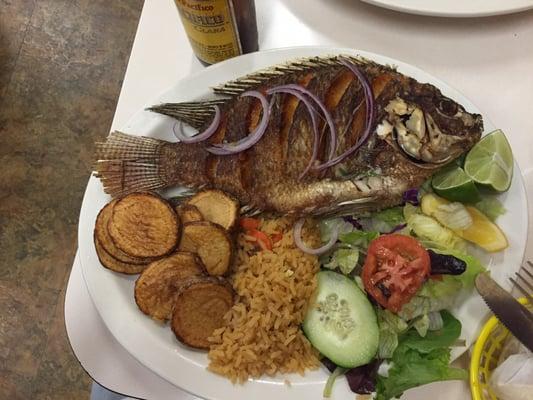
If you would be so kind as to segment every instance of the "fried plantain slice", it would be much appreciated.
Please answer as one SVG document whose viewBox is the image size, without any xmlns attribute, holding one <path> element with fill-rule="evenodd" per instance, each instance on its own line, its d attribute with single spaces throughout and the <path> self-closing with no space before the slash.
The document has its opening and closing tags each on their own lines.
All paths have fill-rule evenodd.
<svg viewBox="0 0 533 400">
<path fill-rule="evenodd" d="M 229 269 L 233 256 L 233 248 L 232 241 L 227 231 L 217 224 L 206 221 L 192 222 L 183 225 L 183 231 L 179 247 L 179 251 L 187 251 L 197 253 L 205 266 L 207 271 L 210 275 L 219 276 L 224 275 Z"/>
<path fill-rule="evenodd" d="M 118 200 L 112 210 L 112 214 L 108 224 L 108 231 L 116 247 L 128 254 L 135 257 L 161 257 L 171 253 L 178 244 L 180 225 L 179 217 L 171 206 L 162 198 L 152 193 L 142 192 L 130 194 Z"/>
<path fill-rule="evenodd" d="M 125 253 L 116 247 L 109 234 L 108 229 L 108 224 L 111 217 L 113 208 L 117 201 L 118 200 L 113 200 L 101 209 L 97 217 L 94 230 L 94 234 L 98 240 L 101 247 L 111 256 L 115 259 L 124 263 L 133 264 L 147 264 L 152 260 L 150 259 L 133 257 Z"/>
<path fill-rule="evenodd" d="M 175 303 L 171 323 L 171 327 L 178 340 L 189 346 L 202 349 L 208 349 L 210 345 L 208 339 L 215 329 L 222 327 L 225 323 L 223 317 L 232 308 L 234 301 L 234 292 L 230 284 L 225 280 L 221 278 L 209 277 L 197 277 L 190 278 L 180 287 Z"/>
<path fill-rule="evenodd" d="M 176 211 L 180 218 L 182 223 L 195 222 L 199 221 L 203 221 L 204 219 L 201 213 L 196 206 L 189 204 L 182 204 L 176 207 Z"/>
<path fill-rule="evenodd" d="M 205 220 L 221 225 L 225 229 L 230 230 L 234 227 L 239 214 L 239 204 L 237 200 L 222 191 L 213 189 L 200 191 L 187 201 L 187 204 L 194 205 L 200 212 Z"/>
<path fill-rule="evenodd" d="M 176 252 L 167 257 L 151 263 L 143 272 L 136 281 L 134 293 L 136 303 L 141 311 L 153 318 L 160 321 L 164 321 L 172 318 L 172 312 L 177 295 L 179 287 L 187 278 L 206 275 L 205 268 L 197 255 L 189 252 Z"/>
<path fill-rule="evenodd" d="M 93 236 L 96 251 L 101 264 L 106 268 L 118 272 L 128 274 L 137 274 L 143 271 L 147 266 L 147 264 L 133 264 L 124 262 L 116 259 L 110 254 L 106 251 L 100 242 L 95 233 Z"/>
</svg>

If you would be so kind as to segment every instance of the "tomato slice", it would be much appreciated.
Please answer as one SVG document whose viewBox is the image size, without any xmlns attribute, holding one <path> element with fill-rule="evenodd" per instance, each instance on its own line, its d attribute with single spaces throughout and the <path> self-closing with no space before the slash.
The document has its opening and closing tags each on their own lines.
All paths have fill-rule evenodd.
<svg viewBox="0 0 533 400">
<path fill-rule="evenodd" d="M 260 247 L 264 250 L 272 250 L 273 245 L 271 240 L 268 235 L 261 231 L 254 229 L 245 232 L 249 235 L 257 239 L 257 241 Z"/>
<path fill-rule="evenodd" d="M 361 277 L 366 291 L 382 306 L 396 313 L 400 311 L 401 307 L 411 299 L 430 275 L 430 258 L 428 253 L 417 240 L 409 236 L 394 234 L 380 236 L 371 242 L 369 246 Z"/>
<path fill-rule="evenodd" d="M 245 230 L 255 230 L 259 228 L 260 222 L 258 219 L 247 217 L 242 217 L 244 218 L 240 218 L 239 222 L 241 227 Z"/>
</svg>

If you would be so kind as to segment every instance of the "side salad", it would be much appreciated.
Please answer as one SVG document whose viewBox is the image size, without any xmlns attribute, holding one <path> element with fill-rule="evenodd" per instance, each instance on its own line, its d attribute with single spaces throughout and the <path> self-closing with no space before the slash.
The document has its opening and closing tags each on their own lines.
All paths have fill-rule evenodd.
<svg viewBox="0 0 533 400">
<path fill-rule="evenodd" d="M 388 400 L 401 396 L 405 390 L 432 382 L 468 378 L 468 371 L 450 366 L 451 347 L 465 345 L 461 340 L 461 322 L 450 313 L 461 291 L 472 289 L 475 276 L 486 269 L 472 253 L 474 246 L 488 252 L 503 251 L 508 245 L 507 238 L 494 221 L 506 211 L 495 194 L 505 191 L 510 187 L 513 162 L 509 146 L 502 131 L 495 131 L 482 139 L 465 157 L 436 174 L 421 187 L 407 191 L 404 196 L 405 204 L 369 214 L 324 220 L 320 224 L 322 242 L 329 244 L 326 252 L 320 255 L 322 269 L 318 276 L 318 288 L 314 305 L 309 309 L 302 328 L 311 343 L 323 355 L 323 363 L 331 373 L 324 390 L 324 397 L 330 397 L 335 379 L 344 374 L 352 392 L 373 395 L 376 400 Z"/>
</svg>

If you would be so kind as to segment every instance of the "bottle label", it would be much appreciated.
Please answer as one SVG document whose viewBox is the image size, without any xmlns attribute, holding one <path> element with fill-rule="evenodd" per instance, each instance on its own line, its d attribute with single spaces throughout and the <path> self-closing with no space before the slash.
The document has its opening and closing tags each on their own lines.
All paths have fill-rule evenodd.
<svg viewBox="0 0 533 400">
<path fill-rule="evenodd" d="M 189 39 L 191 45 L 197 57 L 206 63 L 211 64 L 242 54 L 242 50 L 234 13 L 232 0 L 175 0 L 184 27 Z"/>
</svg>

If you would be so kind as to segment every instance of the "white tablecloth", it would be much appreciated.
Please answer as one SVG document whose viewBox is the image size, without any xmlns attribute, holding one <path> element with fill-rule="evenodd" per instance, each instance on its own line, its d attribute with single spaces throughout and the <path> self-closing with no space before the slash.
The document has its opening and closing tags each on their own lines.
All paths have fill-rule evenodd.
<svg viewBox="0 0 533 400">
<path fill-rule="evenodd" d="M 449 19 L 413 16 L 380 9 L 352 0 L 256 0 L 261 50 L 300 45 L 331 45 L 356 48 L 386 55 L 417 66 L 457 88 L 473 101 L 494 124 L 506 132 L 523 174 L 530 199 L 533 195 L 533 12 L 479 19 Z M 112 126 L 114 130 L 125 124 L 132 114 L 179 79 L 204 67 L 193 56 L 172 0 L 146 0 L 143 10 Z M 128 354 L 114 339 L 101 320 L 89 297 L 76 258 L 68 285 L 65 307 L 65 320 L 72 348 L 84 368 L 96 381 L 112 390 L 140 398 L 186 400 L 194 398 L 149 371 Z M 441 383 L 434 392 L 434 399 L 469 399 L 469 393 L 464 382 Z M 526 258 L 533 259 L 532 234 L 533 206 L 529 201 L 530 238 Z"/>
</svg>

